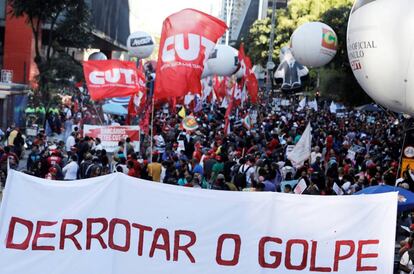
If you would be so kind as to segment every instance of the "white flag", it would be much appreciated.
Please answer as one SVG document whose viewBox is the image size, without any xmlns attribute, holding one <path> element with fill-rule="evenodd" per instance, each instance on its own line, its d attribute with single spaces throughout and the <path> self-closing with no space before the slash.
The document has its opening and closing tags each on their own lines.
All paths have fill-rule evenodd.
<svg viewBox="0 0 414 274">
<path fill-rule="evenodd" d="M 294 190 L 294 193 L 297 194 L 301 194 L 306 190 L 307 186 L 306 181 L 303 179 L 301 179 L 296 186 Z"/>
<path fill-rule="evenodd" d="M 184 98 L 184 105 L 188 107 L 195 98 L 195 95 L 190 93 L 188 93 Z"/>
<path fill-rule="evenodd" d="M 224 97 L 220 107 L 223 108 L 227 108 L 229 105 L 229 99 L 226 97 L 228 96 Z"/>
<path fill-rule="evenodd" d="M 200 80 L 202 81 L 202 88 L 203 86 L 202 95 L 202 101 L 205 102 L 210 95 L 213 90 L 212 86 L 210 86 L 209 81 L 210 83 L 210 78 Z"/>
<path fill-rule="evenodd" d="M 334 192 L 338 195 L 344 195 L 344 190 L 343 192 L 342 188 L 340 188 L 336 182 L 335 182 L 333 186 L 333 188 Z"/>
<path fill-rule="evenodd" d="M 302 99 L 299 103 L 299 108 L 298 106 L 297 111 L 299 111 L 303 110 L 306 106 L 306 97 Z"/>
<path fill-rule="evenodd" d="M 311 143 L 312 139 L 311 130 L 311 126 L 309 122 L 300 139 L 293 149 L 287 156 L 287 157 L 292 163 L 296 168 L 303 166 L 304 162 L 310 158 L 311 152 Z"/>
<path fill-rule="evenodd" d="M 333 100 L 330 105 L 330 112 L 332 113 L 336 113 L 337 109 L 337 107 L 335 103 L 334 102 Z"/>
<path fill-rule="evenodd" d="M 318 105 L 316 99 L 315 99 L 312 101 L 308 102 L 308 107 L 314 109 L 316 111 L 318 111 Z"/>
</svg>

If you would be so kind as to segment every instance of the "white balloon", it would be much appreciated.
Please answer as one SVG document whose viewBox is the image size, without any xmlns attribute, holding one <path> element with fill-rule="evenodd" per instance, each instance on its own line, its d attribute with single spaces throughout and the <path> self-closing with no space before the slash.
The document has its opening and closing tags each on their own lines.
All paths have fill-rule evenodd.
<svg viewBox="0 0 414 274">
<path fill-rule="evenodd" d="M 90 56 L 89 54 L 88 60 L 107 60 L 107 56 L 104 53 L 100 52 L 96 52 L 92 53 Z"/>
<path fill-rule="evenodd" d="M 127 47 L 130 54 L 141 59 L 149 57 L 152 53 L 154 49 L 155 45 L 154 40 L 151 35 L 147 33 L 142 31 L 138 31 L 131 34 L 129 36 L 127 40 Z"/>
<path fill-rule="evenodd" d="M 238 57 L 238 51 L 230 46 L 224 45 L 216 45 L 207 62 L 208 69 L 210 70 L 211 76 L 215 74 L 219 76 L 230 76 L 235 73 L 239 66 Z"/>
<path fill-rule="evenodd" d="M 414 25 L 414 5 L 412 0 L 357 0 L 351 12 L 348 25 L 347 42 L 349 60 L 355 76 L 357 80 L 366 93 L 378 103 L 394 111 L 414 115 L 414 37 L 413 33 Z"/>
<path fill-rule="evenodd" d="M 243 77 L 245 75 L 246 71 L 246 67 L 243 61 L 240 65 L 240 67 L 237 71 L 235 75 L 237 79 L 239 79 Z"/>
<path fill-rule="evenodd" d="M 208 66 L 207 61 L 204 67 L 204 69 L 202 73 L 201 78 L 205 78 L 210 76 L 214 74 L 211 73 L 211 71 Z"/>
<path fill-rule="evenodd" d="M 330 62 L 335 56 L 337 49 L 337 37 L 332 28 L 325 24 L 320 22 L 310 22 L 302 25 L 294 31 L 291 37 L 291 47 L 292 53 L 296 60 L 301 64 L 310 67 L 314 67 L 314 68 L 323 66 Z"/>
</svg>

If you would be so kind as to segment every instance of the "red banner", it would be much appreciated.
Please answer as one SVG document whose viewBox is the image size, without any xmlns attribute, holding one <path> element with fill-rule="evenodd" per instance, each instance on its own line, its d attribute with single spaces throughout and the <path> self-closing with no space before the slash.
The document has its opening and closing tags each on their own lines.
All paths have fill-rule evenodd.
<svg viewBox="0 0 414 274">
<path fill-rule="evenodd" d="M 201 93 L 201 75 L 210 53 L 214 48 L 217 41 L 225 32 L 227 28 L 226 24 L 222 21 L 212 16 L 193 9 L 185 9 L 177 13 L 171 15 L 164 21 L 160 44 L 154 96 L 157 98 L 166 98 L 183 96 L 189 92 L 196 93 Z"/>
<path fill-rule="evenodd" d="M 108 152 L 115 152 L 118 148 L 118 142 L 123 140 L 125 141 L 128 136 L 131 140 L 132 144 L 137 151 L 139 151 L 140 139 L 140 126 L 102 126 L 88 125 L 84 125 L 84 136 L 88 136 L 94 138 L 100 138 L 103 148 Z"/>
<path fill-rule="evenodd" d="M 86 61 L 83 66 L 85 78 L 90 95 L 93 100 L 98 100 L 116 97 L 125 97 L 134 94 L 139 90 L 140 80 L 137 75 L 136 66 L 134 62 L 127 61 L 113 60 L 98 61 L 94 60 L 95 61 Z"/>
</svg>

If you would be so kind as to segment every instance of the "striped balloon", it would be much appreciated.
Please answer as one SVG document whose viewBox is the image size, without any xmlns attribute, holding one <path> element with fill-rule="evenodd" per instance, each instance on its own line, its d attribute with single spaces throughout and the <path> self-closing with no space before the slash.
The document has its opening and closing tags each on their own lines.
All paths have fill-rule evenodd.
<svg viewBox="0 0 414 274">
<path fill-rule="evenodd" d="M 118 98 L 113 98 L 108 101 L 108 103 L 122 105 L 128 105 L 130 98 L 131 97 L 116 97 Z"/>
</svg>

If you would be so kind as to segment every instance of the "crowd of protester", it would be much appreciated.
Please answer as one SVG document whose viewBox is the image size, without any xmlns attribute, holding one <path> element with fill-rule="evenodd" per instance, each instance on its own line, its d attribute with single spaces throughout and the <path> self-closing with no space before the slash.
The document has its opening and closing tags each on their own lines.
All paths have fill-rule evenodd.
<svg viewBox="0 0 414 274">
<path fill-rule="evenodd" d="M 138 178 L 177 186 L 230 191 L 265 191 L 293 193 L 298 182 L 305 181 L 306 187 L 302 194 L 319 195 L 350 195 L 369 186 L 385 184 L 396 185 L 414 191 L 414 177 L 410 170 L 399 170 L 399 161 L 403 139 L 403 116 L 398 120 L 393 115 L 383 111 L 373 112 L 361 112 L 350 109 L 337 113 L 330 112 L 327 102 L 319 102 L 319 111 L 309 109 L 297 110 L 293 100 L 286 106 L 281 106 L 276 100 L 255 106 L 244 106 L 231 116 L 231 134 L 225 134 L 225 109 L 205 104 L 201 111 L 194 113 L 198 126 L 195 131 L 187 131 L 181 126 L 182 118 L 176 114 L 161 108 L 155 114 L 153 130 L 153 148 L 150 147 L 149 134 L 142 134 L 140 151 L 136 150 L 129 138 L 119 141 L 117 149 L 112 153 L 107 152 L 99 139 L 83 135 L 82 124 L 123 124 L 124 120 L 105 117 L 103 122 L 94 109 L 82 104 L 78 109 L 63 104 L 46 115 L 46 128 L 38 133 L 30 144 L 30 150 L 25 152 L 25 140 L 19 128 L 11 126 L 1 134 L 2 140 L 0 147 L 0 181 L 5 182 L 7 165 L 38 177 L 53 180 L 73 180 L 89 178 L 119 172 Z M 300 139 L 309 121 L 312 128 L 312 148 L 310 157 L 302 166 L 296 166 L 287 159 L 287 153 Z M 407 239 L 401 240 L 401 269 L 412 269 L 412 264 L 404 268 L 411 260 L 413 238 L 408 235 Z M 253 122 L 251 128 L 246 128 L 240 120 L 248 112 Z M 413 222 L 407 214 L 404 225 L 410 227 Z"/>
<path fill-rule="evenodd" d="M 244 107 L 240 110 L 239 117 L 250 111 L 254 123 L 251 129 L 246 129 L 236 116 L 232 115 L 231 133 L 225 136 L 224 131 L 224 109 L 207 106 L 195 116 L 200 127 L 194 131 L 186 131 L 180 126 L 181 118 L 177 115 L 167 113 L 161 110 L 156 113 L 154 125 L 154 147 L 150 149 L 148 137 L 143 139 L 140 152 L 135 150 L 129 139 L 120 141 L 117 150 L 113 153 L 108 153 L 102 146 L 99 138 L 94 139 L 83 135 L 81 126 L 85 123 L 98 124 L 99 120 L 87 111 L 79 117 L 74 110 L 64 106 L 54 113 L 49 113 L 45 129 L 34 138 L 25 171 L 38 177 L 61 180 L 69 180 L 89 178 L 114 172 L 122 172 L 134 177 L 175 185 L 225 190 L 266 191 L 292 192 L 299 181 L 304 179 L 308 187 L 304 192 L 311 194 L 332 195 L 339 194 L 334 184 L 341 188 L 341 194 L 351 194 L 368 186 L 382 184 L 395 185 L 398 178 L 398 185 L 414 191 L 414 183 L 410 171 L 404 171 L 400 177 L 397 173 L 403 134 L 401 124 L 394 123 L 396 118 L 384 112 L 368 113 L 350 111 L 337 115 L 322 105 L 318 112 L 308 110 L 296 111 L 294 105 L 282 107 L 272 102 L 253 108 Z M 4 164 L 5 160 L 9 159 L 10 165 L 17 167 L 24 150 L 24 140 L 18 128 L 9 128 L 5 134 L 7 146 L 0 148 L 0 163 Z M 312 156 L 300 167 L 294 166 L 287 158 L 287 151 L 298 142 L 308 122 L 312 124 Z"/>
</svg>

